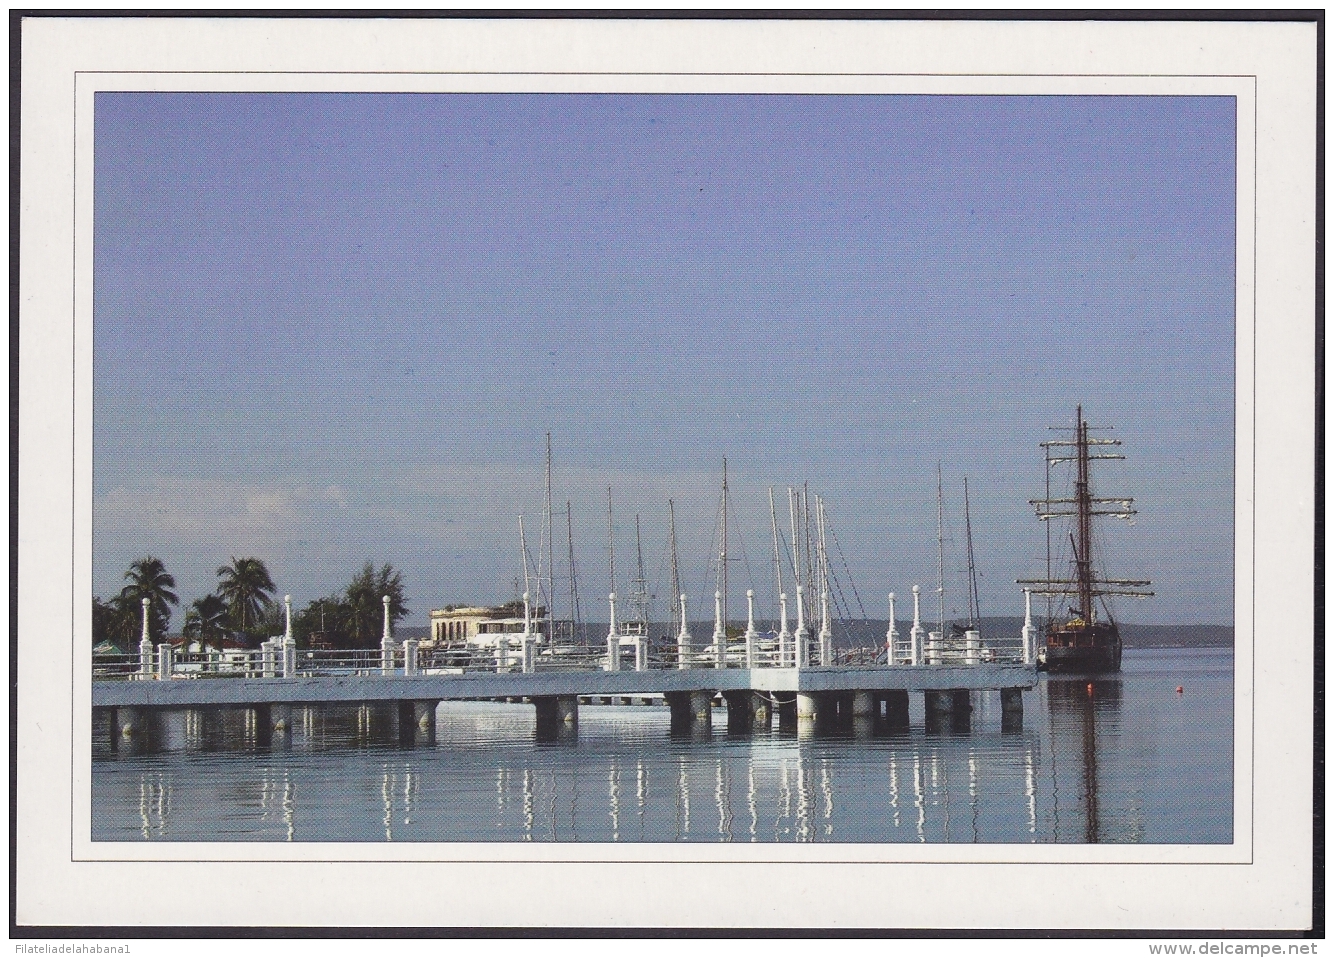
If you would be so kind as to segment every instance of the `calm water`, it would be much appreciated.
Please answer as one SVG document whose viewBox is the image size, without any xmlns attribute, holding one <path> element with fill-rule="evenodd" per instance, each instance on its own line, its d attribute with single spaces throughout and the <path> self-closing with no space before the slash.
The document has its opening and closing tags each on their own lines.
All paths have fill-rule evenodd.
<svg viewBox="0 0 1334 958">
<path fill-rule="evenodd" d="M 1026 695 L 1023 731 L 1002 733 L 997 694 L 978 696 L 970 731 L 924 732 L 920 696 L 912 696 L 912 727 L 905 731 L 802 739 L 778 730 L 746 736 L 727 734 L 724 710 L 715 711 L 713 736 L 705 741 L 672 739 L 664 706 L 581 706 L 577 742 L 536 743 L 532 706 L 494 703 L 443 703 L 435 746 L 399 747 L 358 729 L 356 710 L 296 711 L 290 744 L 257 747 L 245 733 L 242 712 L 202 719 L 198 713 L 168 713 L 155 751 L 134 755 L 94 746 L 92 805 L 94 840 L 750 842 L 1003 842 L 1227 843 L 1232 840 L 1233 661 L 1230 650 L 1127 650 L 1119 677 L 1049 678 Z"/>
</svg>

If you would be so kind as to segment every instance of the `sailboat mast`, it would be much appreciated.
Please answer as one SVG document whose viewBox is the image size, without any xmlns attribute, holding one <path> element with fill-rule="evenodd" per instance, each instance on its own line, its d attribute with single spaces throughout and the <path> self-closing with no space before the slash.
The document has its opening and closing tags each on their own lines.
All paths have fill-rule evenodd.
<svg viewBox="0 0 1334 958">
<path fill-rule="evenodd" d="M 549 641 L 554 638 L 555 628 L 554 573 L 554 528 L 552 504 L 552 467 L 551 434 L 547 431 L 546 439 L 544 521 L 543 534 L 546 546 L 546 558 L 547 580 L 545 584 L 546 592 L 546 615 L 548 626 L 547 632 Z"/>
<path fill-rule="evenodd" d="M 966 476 L 964 477 L 965 523 L 967 550 L 967 560 L 969 583 L 969 629 L 975 628 L 979 617 L 977 579 L 971 530 L 970 506 L 968 480 Z"/>
<path fill-rule="evenodd" d="M 791 539 L 790 544 L 793 572 L 796 580 L 795 586 L 800 587 L 803 580 L 800 560 L 796 502 L 796 494 L 792 487 L 788 487 Z"/>
<path fill-rule="evenodd" d="M 637 556 L 637 576 L 635 582 L 635 606 L 638 620 L 643 629 L 643 634 L 647 635 L 649 616 L 647 584 L 643 560 L 641 532 L 640 525 L 640 517 L 637 513 L 635 520 Z"/>
<path fill-rule="evenodd" d="M 1081 618 L 1088 624 L 1093 624 L 1094 607 L 1092 589 L 1091 538 L 1091 497 L 1089 487 L 1089 452 L 1088 427 L 1082 416 L 1082 404 L 1077 409 L 1077 476 L 1076 485 L 1078 546 L 1076 561 Z"/>
<path fill-rule="evenodd" d="M 614 593 L 616 588 L 614 557 L 614 539 L 612 509 L 612 489 L 609 485 L 607 492 L 608 511 L 607 509 L 608 524 L 609 577 L 610 583 L 610 591 Z"/>
<path fill-rule="evenodd" d="M 724 456 L 722 468 L 722 507 L 721 511 L 722 527 L 720 558 L 720 586 L 722 609 L 721 620 L 725 631 L 728 618 L 728 583 L 727 554 L 729 533 L 728 526 L 728 499 L 727 460 Z"/>
<path fill-rule="evenodd" d="M 938 585 L 939 627 L 942 640 L 945 636 L 945 608 L 943 564 L 943 488 L 940 462 L 938 462 L 937 532 L 938 536 Z"/>
<path fill-rule="evenodd" d="M 673 500 L 669 499 L 669 540 L 670 568 L 672 584 L 672 607 L 674 611 L 673 620 L 679 621 L 681 614 L 681 587 L 678 562 Z"/>
<path fill-rule="evenodd" d="M 523 516 L 519 515 L 519 521 L 520 543 L 521 547 L 524 589 L 524 593 L 528 593 L 531 587 L 530 582 L 529 554 L 527 548 L 524 527 Z"/>
<path fill-rule="evenodd" d="M 567 540 L 570 592 L 570 609 L 571 617 L 570 636 L 573 641 L 581 619 L 577 586 L 577 576 L 572 534 L 572 514 L 571 503 L 567 499 Z"/>
<path fill-rule="evenodd" d="M 805 482 L 801 494 L 801 509 L 804 525 L 804 561 L 805 573 L 804 580 L 813 589 L 815 585 L 812 562 L 811 547 L 811 535 L 809 501 L 809 483 Z"/>
<path fill-rule="evenodd" d="M 777 594 L 781 596 L 784 592 L 781 559 L 779 548 L 776 514 L 773 492 L 773 487 L 768 488 L 771 517 L 771 523 L 774 561 L 776 576 Z"/>
</svg>

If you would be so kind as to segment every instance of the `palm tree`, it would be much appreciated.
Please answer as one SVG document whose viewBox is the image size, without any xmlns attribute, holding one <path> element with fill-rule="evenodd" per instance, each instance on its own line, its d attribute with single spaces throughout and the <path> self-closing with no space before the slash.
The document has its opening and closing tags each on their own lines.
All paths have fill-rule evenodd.
<svg viewBox="0 0 1334 958">
<path fill-rule="evenodd" d="M 244 633 L 261 620 L 263 610 L 271 601 L 275 586 L 263 561 L 257 558 L 233 558 L 229 566 L 220 567 L 216 572 L 220 580 L 218 594 L 226 603 L 232 622 Z"/>
<path fill-rule="evenodd" d="M 156 642 L 164 636 L 171 616 L 170 606 L 178 604 L 174 578 L 166 570 L 161 559 L 149 556 L 133 562 L 124 577 L 128 582 L 117 598 L 117 603 L 127 634 L 141 622 L 143 598 L 149 599 L 149 634 L 152 641 Z"/>
<path fill-rule="evenodd" d="M 211 640 L 220 652 L 222 646 L 221 641 L 226 632 L 228 607 L 223 599 L 215 594 L 209 594 L 202 598 L 195 600 L 187 611 L 183 633 L 187 638 L 199 639 L 201 652 Z"/>
</svg>

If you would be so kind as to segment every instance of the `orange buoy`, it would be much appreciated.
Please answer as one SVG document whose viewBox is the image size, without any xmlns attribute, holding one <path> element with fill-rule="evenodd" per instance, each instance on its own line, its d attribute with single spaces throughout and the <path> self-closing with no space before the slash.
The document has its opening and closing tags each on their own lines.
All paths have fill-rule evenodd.
<svg viewBox="0 0 1334 958">
<path fill-rule="evenodd" d="M 1087 692 L 1090 696 L 1094 694 L 1094 683 L 1088 683 L 1086 688 Z"/>
<path fill-rule="evenodd" d="M 1178 685 L 1176 689 L 1177 694 L 1182 694 L 1184 690 L 1182 686 Z"/>
</svg>

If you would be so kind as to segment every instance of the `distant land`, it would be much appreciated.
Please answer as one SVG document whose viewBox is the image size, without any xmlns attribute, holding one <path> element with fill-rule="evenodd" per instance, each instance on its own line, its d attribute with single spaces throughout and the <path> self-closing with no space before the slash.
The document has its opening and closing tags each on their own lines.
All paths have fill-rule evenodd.
<svg viewBox="0 0 1334 958">
<path fill-rule="evenodd" d="M 1159 648 L 1186 647 L 1231 648 L 1234 644 L 1234 626 L 1205 624 L 1165 625 L 1120 623 L 1124 646 L 1131 648 Z M 869 619 L 854 619 L 834 622 L 835 643 L 839 647 L 877 645 L 881 643 L 887 630 L 887 620 Z M 1024 624 L 1022 617 L 981 617 L 978 626 L 984 636 L 1018 637 Z M 712 636 L 713 621 L 691 622 L 691 633 L 696 643 L 707 643 Z M 429 626 L 405 626 L 395 629 L 397 638 L 426 638 L 429 634 Z M 590 622 L 585 625 L 586 635 L 591 641 L 605 637 L 606 623 Z M 649 631 L 654 638 L 675 635 L 679 627 L 655 623 Z M 906 638 L 911 626 L 911 620 L 898 621 L 899 633 Z M 757 619 L 757 628 L 763 631 L 772 626 L 767 620 Z M 734 630 L 745 623 L 733 621 L 731 625 Z M 934 628 L 934 623 L 923 622 L 925 629 Z"/>
</svg>

